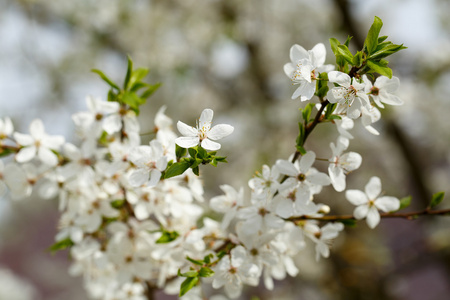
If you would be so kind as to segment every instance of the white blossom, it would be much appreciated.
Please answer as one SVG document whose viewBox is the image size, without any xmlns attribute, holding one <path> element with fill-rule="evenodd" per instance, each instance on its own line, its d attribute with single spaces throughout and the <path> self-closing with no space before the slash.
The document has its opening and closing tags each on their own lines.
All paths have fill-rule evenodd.
<svg viewBox="0 0 450 300">
<path fill-rule="evenodd" d="M 222 146 L 218 143 L 214 142 L 214 140 L 218 140 L 223 138 L 229 135 L 234 131 L 234 127 L 230 125 L 224 124 L 218 124 L 211 128 L 212 124 L 213 115 L 213 111 L 210 109 L 204 109 L 197 124 L 196 128 L 190 126 L 178 120 L 177 126 L 178 130 L 184 137 L 178 137 L 174 142 L 179 146 L 185 148 L 190 148 L 199 145 L 207 150 L 219 150 Z"/>
</svg>

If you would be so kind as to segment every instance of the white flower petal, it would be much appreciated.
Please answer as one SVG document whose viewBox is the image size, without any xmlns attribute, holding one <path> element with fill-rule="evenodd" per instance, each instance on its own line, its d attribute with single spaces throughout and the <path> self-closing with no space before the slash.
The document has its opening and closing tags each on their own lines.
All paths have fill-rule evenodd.
<svg viewBox="0 0 450 300">
<path fill-rule="evenodd" d="M 214 150 L 219 150 L 221 147 L 222 146 L 218 143 L 212 141 L 207 138 L 201 142 L 201 147 L 207 150 L 216 151 Z"/>
<path fill-rule="evenodd" d="M 201 128 L 205 126 L 203 125 L 207 125 L 211 124 L 213 118 L 214 112 L 213 114 L 213 110 L 209 109 L 204 109 L 201 114 L 199 121 L 199 127 Z"/>
<path fill-rule="evenodd" d="M 304 174 L 308 172 L 309 168 L 310 169 L 314 162 L 316 157 L 315 153 L 313 151 L 309 151 L 304 155 L 302 156 L 300 160 L 299 165 L 300 172 Z"/>
<path fill-rule="evenodd" d="M 198 145 L 199 143 L 199 137 L 197 136 L 193 137 L 179 137 L 175 139 L 175 143 L 179 146 L 183 148 L 190 148 Z"/>
<path fill-rule="evenodd" d="M 198 130 L 195 128 L 184 123 L 180 121 L 178 121 L 177 124 L 177 128 L 180 133 L 184 136 L 190 137 L 194 137 L 198 136 Z"/>
<path fill-rule="evenodd" d="M 337 83 L 338 84 L 344 87 L 349 87 L 351 83 L 351 79 L 349 75 L 345 73 L 337 71 L 332 71 L 328 73 L 329 82 Z"/>
<path fill-rule="evenodd" d="M 43 123 L 40 119 L 35 119 L 30 123 L 30 127 L 29 128 L 31 136 L 35 139 L 40 139 L 45 136 L 45 131 Z"/>
<path fill-rule="evenodd" d="M 314 46 L 311 50 L 311 59 L 314 67 L 318 67 L 323 65 L 325 63 L 326 55 L 326 49 L 324 44 L 322 43 L 318 43 L 318 44 Z"/>
<path fill-rule="evenodd" d="M 389 196 L 384 196 L 375 200 L 375 206 L 379 209 L 385 212 L 389 212 L 398 210 L 400 206 L 400 202 L 397 198 Z"/>
<path fill-rule="evenodd" d="M 369 199 L 368 199 L 366 194 L 361 191 L 357 190 L 347 190 L 345 196 L 348 201 L 354 205 L 361 205 L 367 203 Z"/>
<path fill-rule="evenodd" d="M 357 219 L 359 220 L 365 218 L 367 215 L 369 211 L 369 206 L 367 205 L 361 205 L 357 207 L 356 207 L 353 213 L 353 216 Z"/>
<path fill-rule="evenodd" d="M 28 146 L 33 144 L 34 142 L 34 141 L 33 137 L 29 135 L 16 132 L 14 134 L 14 138 L 19 145 L 24 146 Z"/>
<path fill-rule="evenodd" d="M 56 155 L 50 150 L 47 148 L 40 147 L 37 152 L 39 159 L 45 164 L 51 166 L 56 166 L 58 163 L 58 159 Z"/>
<path fill-rule="evenodd" d="M 291 63 L 286 63 L 283 68 L 284 71 L 286 75 L 287 75 L 290 79 L 295 71 L 295 68 L 293 64 Z"/>
<path fill-rule="evenodd" d="M 31 160 L 35 157 L 36 153 L 37 150 L 35 146 L 31 146 L 20 149 L 19 151 L 16 155 L 15 158 L 17 162 L 22 163 L 27 162 Z"/>
<path fill-rule="evenodd" d="M 234 127 L 230 125 L 224 124 L 220 124 L 211 128 L 207 135 L 209 139 L 216 140 L 218 140 L 225 137 L 229 135 L 234 131 Z"/>
<path fill-rule="evenodd" d="M 136 169 L 136 170 L 132 172 L 129 176 L 129 182 L 131 186 L 136 187 L 143 186 L 141 185 L 147 184 L 147 183 L 149 179 L 149 171 L 148 171 L 144 169 Z"/>
<path fill-rule="evenodd" d="M 281 172 L 279 173 L 285 174 L 289 176 L 293 176 L 294 177 L 298 175 L 298 171 L 292 163 L 286 160 L 277 160 L 276 164 L 276 168 Z"/>
<path fill-rule="evenodd" d="M 368 225 L 372 230 L 374 228 L 379 224 L 380 220 L 380 215 L 376 207 L 374 206 L 372 206 L 369 210 L 367 216 L 366 221 Z"/>
<path fill-rule="evenodd" d="M 369 199 L 371 200 L 375 200 L 380 194 L 382 189 L 381 186 L 381 181 L 379 177 L 373 176 L 365 187 L 365 192 Z"/>
<path fill-rule="evenodd" d="M 302 46 L 295 44 L 290 49 L 290 59 L 295 65 L 299 60 L 304 59 L 309 59 L 309 55 L 308 53 Z"/>
<path fill-rule="evenodd" d="M 309 174 L 307 177 L 307 181 L 313 184 L 318 185 L 325 186 L 330 185 L 331 181 L 329 176 L 324 173 L 319 172 L 317 173 Z"/>
</svg>

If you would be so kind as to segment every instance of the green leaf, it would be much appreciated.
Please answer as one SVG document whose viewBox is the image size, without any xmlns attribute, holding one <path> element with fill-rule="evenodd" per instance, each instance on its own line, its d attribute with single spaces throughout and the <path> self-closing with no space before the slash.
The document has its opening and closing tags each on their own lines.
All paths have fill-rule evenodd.
<svg viewBox="0 0 450 300">
<path fill-rule="evenodd" d="M 412 199 L 411 195 L 406 197 L 402 197 L 404 198 L 400 199 L 400 206 L 398 210 L 399 210 L 409 207 L 411 203 Z"/>
<path fill-rule="evenodd" d="M 108 92 L 108 99 L 106 99 L 110 102 L 117 102 L 117 95 L 118 94 L 114 93 L 113 89 L 110 89 Z"/>
<path fill-rule="evenodd" d="M 348 47 L 350 42 L 353 37 L 351 36 L 347 36 L 347 38 L 345 42 L 344 41 L 344 45 Z"/>
<path fill-rule="evenodd" d="M 203 159 L 207 158 L 208 154 L 206 150 L 199 145 L 197 149 L 198 153 L 197 151 L 198 155 L 196 156 L 201 159 Z"/>
<path fill-rule="evenodd" d="M 214 271 L 207 267 L 202 267 L 198 273 L 199 276 L 202 277 L 210 277 L 214 275 Z"/>
<path fill-rule="evenodd" d="M 297 151 L 299 151 L 301 155 L 305 155 L 307 152 L 303 146 L 297 145 L 296 146 Z"/>
<path fill-rule="evenodd" d="M 177 162 L 168 167 L 165 172 L 164 178 L 170 178 L 179 175 L 183 174 L 191 165 L 189 161 L 183 160 L 184 161 Z"/>
<path fill-rule="evenodd" d="M 176 149 L 176 156 L 177 160 L 181 160 L 179 159 L 186 155 L 187 151 L 187 149 L 179 146 L 176 144 L 175 143 Z"/>
<path fill-rule="evenodd" d="M 361 67 L 363 61 L 362 58 L 362 53 L 363 52 L 359 51 L 354 55 L 353 60 L 353 65 L 358 66 L 356 67 Z"/>
<path fill-rule="evenodd" d="M 179 233 L 175 231 L 167 231 L 164 229 L 162 229 L 162 233 L 161 237 L 155 242 L 158 244 L 168 243 L 176 239 L 179 235 Z"/>
<path fill-rule="evenodd" d="M 139 68 L 133 71 L 132 70 L 132 74 L 128 84 L 129 89 L 133 89 L 136 84 L 140 83 L 141 80 L 148 74 L 149 70 L 150 69 L 144 68 Z"/>
<path fill-rule="evenodd" d="M 445 192 L 437 192 L 439 193 L 435 193 L 432 197 L 429 207 L 432 208 L 436 206 L 440 203 L 441 203 L 444 198 Z"/>
<path fill-rule="evenodd" d="M 389 37 L 387 36 L 382 36 L 378 38 L 378 45 L 384 41 Z"/>
<path fill-rule="evenodd" d="M 197 149 L 195 148 L 189 148 L 188 150 L 189 154 L 192 158 L 196 158 L 197 156 Z"/>
<path fill-rule="evenodd" d="M 192 168 L 194 174 L 198 176 L 199 176 L 199 170 L 198 166 L 194 168 Z"/>
<path fill-rule="evenodd" d="M 66 238 L 66 239 L 59 241 L 54 244 L 47 249 L 53 254 L 58 251 L 63 250 L 74 245 L 70 238 Z"/>
<path fill-rule="evenodd" d="M 213 255 L 212 254 L 208 254 L 210 255 L 206 255 L 204 258 L 204 262 L 207 264 L 210 264 L 211 260 L 213 257 Z"/>
<path fill-rule="evenodd" d="M 308 123 L 311 115 L 312 109 L 315 105 L 314 103 L 308 103 L 304 109 L 302 110 L 302 114 L 303 120 L 305 123 L 306 124 Z"/>
<path fill-rule="evenodd" d="M 141 98 L 146 99 L 152 95 L 155 91 L 159 89 L 159 87 L 163 84 L 159 83 L 157 83 L 153 85 L 150 85 L 148 89 L 141 95 Z"/>
<path fill-rule="evenodd" d="M 382 58 L 384 58 L 393 54 L 401 50 L 406 49 L 408 48 L 402 45 L 396 45 L 391 43 L 387 43 L 387 45 L 385 46 L 368 56 L 369 59 L 374 60 L 378 60 Z"/>
<path fill-rule="evenodd" d="M 202 261 L 193 259 L 188 256 L 186 256 L 186 259 L 192 263 L 198 265 L 203 266 L 204 262 Z"/>
<path fill-rule="evenodd" d="M 365 46 L 368 54 L 371 54 L 376 48 L 378 44 L 378 38 L 381 28 L 383 24 L 380 18 L 376 16 L 375 15 L 374 21 L 369 30 L 368 34 L 364 43 Z"/>
<path fill-rule="evenodd" d="M 303 146 L 304 143 L 305 129 L 302 123 L 300 122 L 298 123 L 299 127 L 299 134 L 296 140 L 296 145 L 299 146 Z"/>
<path fill-rule="evenodd" d="M 199 279 L 198 277 L 190 277 L 186 278 L 181 285 L 179 296 L 180 297 L 182 297 L 184 295 L 198 283 Z"/>
<path fill-rule="evenodd" d="M 330 119 L 332 114 L 337 106 L 337 103 L 328 103 L 326 107 L 325 115 L 325 119 Z"/>
<path fill-rule="evenodd" d="M 127 66 L 127 72 L 124 81 L 123 85 L 123 89 L 126 90 L 128 89 L 128 85 L 132 74 L 133 64 L 132 60 L 131 60 L 130 56 L 127 56 L 128 65 Z"/>
<path fill-rule="evenodd" d="M 4 157 L 14 153 L 16 152 L 11 149 L 5 148 L 1 148 L 1 145 L 0 148 L 0 157 Z"/>
<path fill-rule="evenodd" d="M 337 220 L 346 226 L 348 227 L 352 227 L 352 228 L 356 227 L 356 220 L 352 219 L 347 219 L 343 220 Z"/>
<path fill-rule="evenodd" d="M 184 273 L 181 273 L 179 269 L 178 272 L 178 276 L 183 277 L 197 277 L 198 275 L 198 271 L 194 270 L 188 271 Z"/>
<path fill-rule="evenodd" d="M 117 200 L 115 200 L 111 202 L 110 203 L 110 204 L 113 208 L 118 209 L 122 208 L 125 204 L 125 200 L 121 199 Z"/>
<path fill-rule="evenodd" d="M 111 80 L 101 71 L 97 69 L 92 69 L 91 71 L 97 74 L 107 83 L 113 88 L 117 89 L 119 91 L 120 89 L 118 85 L 116 84 Z"/>
<path fill-rule="evenodd" d="M 325 72 L 323 72 L 319 74 L 319 79 L 322 79 L 316 81 L 316 91 L 317 89 L 316 95 L 321 99 L 323 99 L 327 94 L 329 89 L 328 86 L 328 74 Z"/>
<path fill-rule="evenodd" d="M 392 78 L 392 70 L 388 67 L 384 66 L 378 62 L 374 62 L 374 61 L 369 60 L 367 62 L 367 66 L 372 70 L 370 71 L 375 72 L 381 75 L 388 76 L 386 77 Z"/>
<path fill-rule="evenodd" d="M 334 54 L 337 55 L 338 53 L 337 48 L 339 44 L 340 46 L 340 42 L 335 38 L 330 38 L 329 40 L 331 48 Z"/>
<path fill-rule="evenodd" d="M 346 45 L 339 45 L 337 48 L 338 52 L 348 63 L 352 64 L 353 62 L 353 56 L 352 54 Z"/>
<path fill-rule="evenodd" d="M 124 103 L 128 105 L 132 108 L 135 109 L 139 107 L 141 105 L 145 103 L 145 99 L 140 98 L 137 94 L 130 92 L 125 92 L 122 97 L 123 104 Z"/>
<path fill-rule="evenodd" d="M 342 118 L 342 117 L 338 115 L 332 115 L 327 119 L 334 120 L 336 119 L 341 120 Z"/>
</svg>

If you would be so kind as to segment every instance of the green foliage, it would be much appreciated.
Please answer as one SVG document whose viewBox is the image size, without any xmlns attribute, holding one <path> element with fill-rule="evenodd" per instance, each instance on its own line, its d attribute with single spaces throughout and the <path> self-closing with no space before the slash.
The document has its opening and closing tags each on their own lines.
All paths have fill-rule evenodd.
<svg viewBox="0 0 450 300">
<path fill-rule="evenodd" d="M 384 36 L 379 37 L 380 31 L 383 24 L 380 18 L 375 16 L 374 21 L 370 28 L 364 43 L 363 49 L 354 55 L 351 52 L 348 47 L 351 37 L 348 37 L 345 43 L 341 44 L 337 39 L 333 38 L 329 39 L 332 50 L 336 57 L 336 63 L 338 66 L 338 70 L 348 74 L 349 64 L 352 68 L 350 74 L 351 76 L 375 73 L 392 78 L 392 70 L 387 65 L 389 62 L 383 59 L 403 49 L 407 49 L 402 45 L 396 45 L 389 41 L 386 41 L 388 37 Z"/>
<path fill-rule="evenodd" d="M 400 199 L 400 206 L 398 210 L 399 210 L 409 207 L 411 203 L 412 199 L 411 195 L 406 197 L 402 197 L 404 198 Z"/>
<path fill-rule="evenodd" d="M 5 157 L 11 154 L 15 153 L 15 151 L 11 149 L 7 148 L 2 148 L 0 145 L 0 157 Z"/>
<path fill-rule="evenodd" d="M 328 84 L 328 74 L 325 72 L 323 72 L 319 74 L 319 80 L 316 81 L 316 95 L 321 99 L 322 99 L 326 96 L 329 89 Z"/>
<path fill-rule="evenodd" d="M 179 297 L 183 296 L 184 295 L 191 289 L 195 286 L 196 286 L 199 281 L 199 277 L 189 277 L 187 278 L 182 283 L 180 289 Z"/>
<path fill-rule="evenodd" d="M 125 204 L 126 200 L 122 199 L 118 199 L 120 200 L 115 200 L 111 202 L 110 203 L 110 204 L 113 208 L 118 209 L 122 208 Z"/>
<path fill-rule="evenodd" d="M 179 235 L 179 233 L 175 231 L 168 231 L 163 228 L 161 228 L 162 235 L 161 236 L 156 242 L 158 244 L 168 243 L 176 239 Z"/>
<path fill-rule="evenodd" d="M 140 68 L 133 70 L 133 63 L 130 57 L 127 57 L 128 60 L 127 71 L 123 84 L 123 90 L 120 87 L 101 71 L 97 69 L 93 69 L 92 71 L 100 76 L 111 88 L 108 92 L 108 101 L 117 102 L 125 108 L 132 110 L 137 114 L 139 114 L 139 107 L 146 103 L 147 99 L 162 85 L 159 83 L 153 84 L 149 84 L 142 81 L 148 74 L 149 70 L 145 68 Z"/>
<path fill-rule="evenodd" d="M 227 162 L 226 157 L 217 156 L 217 151 L 208 152 L 203 148 L 200 145 L 187 149 L 187 153 L 191 156 L 189 157 L 178 158 L 186 154 L 186 149 L 183 151 L 181 147 L 177 148 L 177 158 L 180 161 L 173 163 L 169 163 L 168 167 L 163 174 L 163 178 L 170 178 L 182 174 L 189 168 L 193 169 L 194 174 L 199 175 L 199 165 L 211 164 L 216 167 L 219 162 L 225 163 Z"/>
<path fill-rule="evenodd" d="M 438 192 L 433 195 L 429 205 L 430 208 L 432 208 L 436 206 L 441 203 L 444 198 L 445 194 L 445 192 Z"/>
<path fill-rule="evenodd" d="M 354 219 L 346 219 L 344 220 L 339 220 L 339 222 L 340 222 L 346 226 L 346 227 L 350 227 L 352 228 L 356 227 L 356 220 Z"/>
<path fill-rule="evenodd" d="M 47 249 L 53 254 L 56 253 L 58 251 L 63 250 L 70 247 L 74 245 L 73 241 L 69 238 L 66 238 L 66 239 L 59 241 L 55 243 Z"/>
</svg>

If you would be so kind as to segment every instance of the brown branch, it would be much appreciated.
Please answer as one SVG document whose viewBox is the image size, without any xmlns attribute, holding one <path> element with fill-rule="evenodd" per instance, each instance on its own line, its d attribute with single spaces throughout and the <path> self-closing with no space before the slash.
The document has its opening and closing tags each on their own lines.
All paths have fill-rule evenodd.
<svg viewBox="0 0 450 300">
<path fill-rule="evenodd" d="M 380 216 L 382 218 L 401 218 L 405 219 L 410 220 L 416 219 L 417 217 L 431 215 L 450 215 L 450 209 L 439 210 L 435 210 L 423 209 L 425 210 L 411 212 L 407 213 L 381 213 Z M 358 220 L 352 215 L 331 215 L 319 217 L 309 216 L 305 215 L 305 216 L 292 217 L 285 220 L 293 221 L 294 222 L 304 220 L 332 221 L 353 220 Z"/>
</svg>

